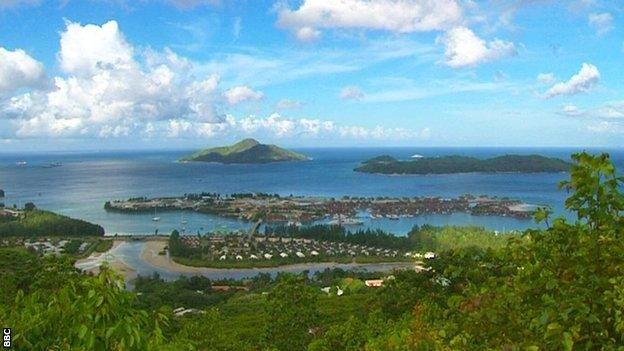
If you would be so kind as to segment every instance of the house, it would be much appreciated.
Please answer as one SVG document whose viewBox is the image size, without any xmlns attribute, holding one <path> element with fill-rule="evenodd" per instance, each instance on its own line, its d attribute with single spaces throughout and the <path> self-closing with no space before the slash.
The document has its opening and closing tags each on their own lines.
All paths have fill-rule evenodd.
<svg viewBox="0 0 624 351">
<path fill-rule="evenodd" d="M 227 256 L 226 258 L 226 255 L 223 255 L 219 257 L 219 260 L 224 261 L 222 260 L 226 260 Z"/>
<path fill-rule="evenodd" d="M 296 252 L 296 256 L 300 258 L 305 258 L 305 255 L 301 252 L 297 251 L 299 252 Z"/>
<path fill-rule="evenodd" d="M 288 254 L 284 253 L 283 251 L 281 254 L 280 252 L 280 257 L 285 258 L 289 257 L 288 256 Z"/>
<path fill-rule="evenodd" d="M 434 259 L 436 257 L 435 253 L 431 252 L 427 252 L 424 254 L 424 258 L 427 259 Z"/>
<path fill-rule="evenodd" d="M 273 255 L 266 253 L 265 255 L 264 253 L 264 258 L 266 259 L 270 259 L 274 256 Z"/>
<path fill-rule="evenodd" d="M 365 285 L 368 287 L 382 287 L 384 282 L 382 279 L 374 279 L 372 280 L 365 280 Z"/>
<path fill-rule="evenodd" d="M 314 250 L 309 253 L 313 256 L 318 256 L 319 254 L 320 253 L 315 250 Z"/>
<path fill-rule="evenodd" d="M 240 255 L 238 255 L 234 258 L 237 260 L 241 260 L 244 258 Z"/>
</svg>

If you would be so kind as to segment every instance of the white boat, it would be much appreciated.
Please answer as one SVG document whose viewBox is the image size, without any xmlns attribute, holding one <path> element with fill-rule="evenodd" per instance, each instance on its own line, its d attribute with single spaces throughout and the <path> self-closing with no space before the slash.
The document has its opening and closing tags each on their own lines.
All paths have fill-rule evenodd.
<svg viewBox="0 0 624 351">
<path fill-rule="evenodd" d="M 355 218 L 343 218 L 341 219 L 335 219 L 329 222 L 330 225 L 362 225 L 363 223 L 364 222 L 360 220 Z"/>
<path fill-rule="evenodd" d="M 20 166 L 25 166 L 29 163 L 25 161 L 20 161 L 15 163 L 17 164 L 15 165 Z"/>
<path fill-rule="evenodd" d="M 411 158 L 420 159 L 420 158 L 424 158 L 424 156 L 419 154 L 415 154 L 411 156 Z"/>
<path fill-rule="evenodd" d="M 159 221 L 160 219 L 161 218 L 156 215 L 156 207 L 154 210 L 154 218 L 153 216 L 152 221 Z"/>
</svg>

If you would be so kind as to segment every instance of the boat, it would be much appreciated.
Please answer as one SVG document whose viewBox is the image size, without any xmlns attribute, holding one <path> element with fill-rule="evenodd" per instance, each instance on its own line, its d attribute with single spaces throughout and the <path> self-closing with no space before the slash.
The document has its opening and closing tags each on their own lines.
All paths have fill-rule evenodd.
<svg viewBox="0 0 624 351">
<path fill-rule="evenodd" d="M 385 216 L 387 217 L 386 218 L 390 219 L 391 220 L 398 220 L 401 218 L 397 215 L 393 214 L 389 214 Z"/>
<path fill-rule="evenodd" d="M 156 208 L 154 208 L 154 218 L 153 216 L 152 221 L 156 221 L 155 222 L 160 220 L 160 216 L 159 218 L 156 214 Z"/>
<path fill-rule="evenodd" d="M 24 161 L 20 161 L 16 162 L 16 165 L 19 166 L 24 166 L 28 165 L 28 162 Z"/>
<path fill-rule="evenodd" d="M 362 225 L 363 221 L 356 218 L 340 218 L 332 220 L 328 223 L 331 225 Z"/>
<path fill-rule="evenodd" d="M 411 158 L 420 159 L 420 158 L 424 158 L 424 156 L 419 154 L 415 154 L 411 156 Z"/>
</svg>

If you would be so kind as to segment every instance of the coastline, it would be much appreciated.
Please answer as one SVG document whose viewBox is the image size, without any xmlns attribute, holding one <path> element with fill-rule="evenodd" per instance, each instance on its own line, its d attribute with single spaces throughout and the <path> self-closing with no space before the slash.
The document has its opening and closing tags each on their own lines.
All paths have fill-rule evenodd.
<svg viewBox="0 0 624 351">
<path fill-rule="evenodd" d="M 126 241 L 120 240 L 114 240 L 112 248 L 105 252 L 94 252 L 90 255 L 88 257 L 77 260 L 74 265 L 75 267 L 80 269 L 85 272 L 93 274 L 98 274 L 101 266 L 104 262 L 108 263 L 109 267 L 123 276 L 126 281 L 132 280 L 137 277 L 137 271 L 125 262 L 121 256 L 116 254 L 117 249 Z"/>
</svg>

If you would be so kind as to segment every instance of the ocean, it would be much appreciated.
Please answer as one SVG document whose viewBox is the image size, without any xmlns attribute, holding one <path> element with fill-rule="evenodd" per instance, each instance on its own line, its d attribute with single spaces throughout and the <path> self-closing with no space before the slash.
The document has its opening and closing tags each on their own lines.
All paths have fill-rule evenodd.
<svg viewBox="0 0 624 351">
<path fill-rule="evenodd" d="M 229 165 L 205 163 L 178 163 L 178 159 L 194 150 L 61 153 L 0 153 L 0 188 L 6 192 L 5 205 L 10 206 L 33 202 L 39 207 L 102 225 L 109 235 L 117 233 L 148 234 L 158 233 L 165 234 L 177 229 L 189 234 L 218 230 L 248 229 L 251 223 L 196 213 L 167 212 L 156 214 L 162 219 L 157 222 L 151 220 L 154 214 L 129 214 L 109 213 L 104 210 L 105 201 L 141 196 L 153 197 L 182 195 L 186 193 L 213 192 L 225 194 L 237 192 L 257 192 L 334 197 L 348 196 L 427 196 L 456 197 L 463 194 L 505 196 L 519 199 L 531 204 L 551 206 L 557 214 L 569 216 L 562 206 L 567 194 L 562 190 L 558 190 L 557 184 L 568 177 L 568 173 L 537 173 L 533 174 L 513 173 L 489 174 L 415 175 L 404 176 L 365 174 L 352 171 L 361 161 L 383 154 L 405 159 L 414 154 L 437 156 L 457 154 L 482 158 L 506 154 L 537 154 L 568 159 L 571 153 L 581 149 L 559 148 L 440 148 L 407 147 L 403 148 L 320 148 L 294 149 L 311 157 L 311 161 L 302 162 L 244 165 Z M 454 214 L 423 216 L 398 220 L 378 219 L 364 219 L 364 227 L 380 228 L 402 236 L 415 224 L 449 225 L 476 225 L 499 231 L 520 230 L 537 226 L 533 221 L 499 217 Z M 621 173 L 624 168 L 624 149 L 594 150 L 590 152 L 609 152 Z"/>
</svg>

